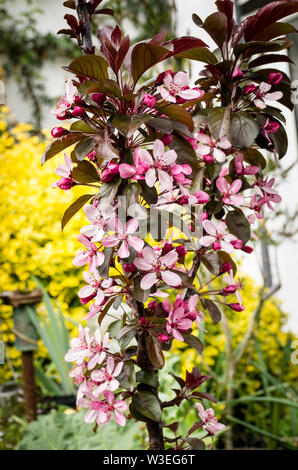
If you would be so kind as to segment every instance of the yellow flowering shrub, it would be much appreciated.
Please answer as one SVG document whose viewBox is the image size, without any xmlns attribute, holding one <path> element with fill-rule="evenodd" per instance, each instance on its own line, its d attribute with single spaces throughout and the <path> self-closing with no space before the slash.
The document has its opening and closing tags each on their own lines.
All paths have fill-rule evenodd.
<svg viewBox="0 0 298 470">
<path fill-rule="evenodd" d="M 71 220 L 62 234 L 60 225 L 63 212 L 84 190 L 77 188 L 62 194 L 60 190 L 51 188 L 51 184 L 58 178 L 53 171 L 62 159 L 58 156 L 41 168 L 40 163 L 41 156 L 49 142 L 49 135 L 46 131 L 42 137 L 34 136 L 32 127 L 28 124 L 20 123 L 13 125 L 9 124 L 10 118 L 8 108 L 0 107 L 0 189 L 1 205 L 0 209 L 1 225 L 0 244 L 1 290 L 31 289 L 35 287 L 31 277 L 33 275 L 40 279 L 49 293 L 57 298 L 63 312 L 70 314 L 69 310 L 71 306 L 71 315 L 74 320 L 81 320 L 85 313 L 85 308 L 81 306 L 77 296 L 79 285 L 82 281 L 79 271 L 72 263 L 72 258 L 80 246 L 76 239 L 85 217 L 82 212 L 78 214 Z M 14 336 L 12 332 L 12 307 L 0 305 L 0 337 L 8 346 L 8 353 L 14 367 L 18 368 L 21 363 L 19 352 L 13 348 Z M 0 382 L 11 379 L 11 373 L 6 364 L 0 367 Z M 39 348 L 39 352 L 42 356 L 46 355 L 46 348 Z"/>
</svg>

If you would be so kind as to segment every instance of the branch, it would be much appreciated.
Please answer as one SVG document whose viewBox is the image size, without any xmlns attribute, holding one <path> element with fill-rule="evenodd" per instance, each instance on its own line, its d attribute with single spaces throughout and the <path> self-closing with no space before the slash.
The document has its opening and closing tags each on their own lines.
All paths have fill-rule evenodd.
<svg viewBox="0 0 298 470">
<path fill-rule="evenodd" d="M 94 54 L 95 49 L 92 43 L 92 24 L 87 5 L 90 3 L 83 0 L 76 0 L 76 8 L 79 20 L 79 23 L 81 27 L 81 38 L 79 42 L 80 47 L 84 55 L 90 54 Z"/>
</svg>

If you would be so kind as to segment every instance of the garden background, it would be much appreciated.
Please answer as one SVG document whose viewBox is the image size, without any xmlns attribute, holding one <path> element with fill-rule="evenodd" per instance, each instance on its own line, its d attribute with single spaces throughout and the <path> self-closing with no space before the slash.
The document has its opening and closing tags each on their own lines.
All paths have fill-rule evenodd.
<svg viewBox="0 0 298 470">
<path fill-rule="evenodd" d="M 57 99 L 56 90 L 59 83 L 62 95 L 67 74 L 60 66 L 80 54 L 76 45 L 54 33 L 64 26 L 63 17 L 65 13 L 62 0 L 48 2 L 19 0 L 13 3 L 0 0 L 0 78 L 2 82 L 0 101 L 1 229 L 0 243 L 1 291 L 34 289 L 38 278 L 48 295 L 37 308 L 37 318 L 33 312 L 40 339 L 34 353 L 38 400 L 38 420 L 28 425 L 25 420 L 21 384 L 22 361 L 20 352 L 15 348 L 16 332 L 11 306 L 0 305 L 0 339 L 5 345 L 5 361 L 0 367 L 0 449 L 36 449 L 111 448 L 111 437 L 121 432 L 122 448 L 147 448 L 143 426 L 134 424 L 120 431 L 110 424 L 104 438 L 83 423 L 82 414 L 60 397 L 71 396 L 73 392 L 68 376 L 68 368 L 63 359 L 71 336 L 77 333 L 77 326 L 86 313 L 77 296 L 82 277 L 72 263 L 73 254 L 78 248 L 77 235 L 82 225 L 82 213 L 73 218 L 64 233 L 60 229 L 60 219 L 66 207 L 81 194 L 79 188 L 61 198 L 59 191 L 51 188 L 57 158 L 50 162 L 41 170 L 39 161 L 50 139 L 49 129 L 57 122 L 49 113 Z M 268 215 L 258 232 L 259 240 L 255 245 L 255 252 L 242 265 L 243 296 L 246 310 L 240 313 L 226 310 L 222 324 L 214 325 L 208 319 L 205 326 L 209 333 L 206 337 L 204 353 L 201 357 L 194 351 L 185 350 L 177 343 L 175 356 L 171 358 L 162 377 L 163 391 L 168 391 L 174 383 L 165 372 L 186 370 L 196 365 L 215 379 L 206 389 L 217 397 L 216 414 L 227 426 L 227 431 L 218 435 L 216 448 L 297 448 L 297 387 L 298 369 L 296 347 L 298 310 L 296 306 L 297 222 L 297 125 L 294 112 L 288 128 L 290 144 L 288 153 L 275 173 L 281 183 L 279 187 L 283 200 L 276 212 Z M 115 8 L 116 18 L 136 41 L 168 28 L 169 37 L 192 32 L 191 13 L 200 9 L 200 16 L 205 17 L 213 11 L 213 2 L 146 0 L 113 0 L 104 4 Z M 195 419 L 194 410 L 187 404 L 175 411 L 173 418 L 184 424 L 186 430 Z M 193 62 L 189 71 L 194 82 L 200 70 L 200 63 Z M 298 70 L 292 66 L 292 79 L 298 79 Z M 292 53 L 298 61 L 298 44 Z M 113 437 L 112 444 L 117 449 L 118 438 Z M 178 67 L 188 69 L 189 64 L 180 63 Z M 242 4 L 243 15 L 249 11 Z M 297 25 L 298 19 L 293 16 L 292 23 Z M 109 16 L 105 23 L 113 22 Z"/>
</svg>

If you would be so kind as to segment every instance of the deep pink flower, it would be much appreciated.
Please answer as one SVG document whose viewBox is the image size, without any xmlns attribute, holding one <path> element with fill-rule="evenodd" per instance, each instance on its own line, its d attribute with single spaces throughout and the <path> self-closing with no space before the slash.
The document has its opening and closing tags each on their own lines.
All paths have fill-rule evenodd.
<svg viewBox="0 0 298 470">
<path fill-rule="evenodd" d="M 240 190 L 242 186 L 242 181 L 239 179 L 234 180 L 231 184 L 230 186 L 227 181 L 225 177 L 219 177 L 216 181 L 216 185 L 218 189 L 222 194 L 222 201 L 226 204 L 230 205 L 231 204 L 238 206 L 244 203 L 244 197 L 240 195 L 236 195 Z"/>
<path fill-rule="evenodd" d="M 153 96 L 149 94 L 144 94 L 143 101 L 143 102 L 147 107 L 152 108 L 154 107 L 156 102 L 156 98 Z"/>
<path fill-rule="evenodd" d="M 263 127 L 263 131 L 265 136 L 270 143 L 271 143 L 271 139 L 270 139 L 268 134 L 271 133 L 276 133 L 278 130 L 280 126 L 280 124 L 276 121 L 270 121 L 269 117 L 268 119 L 267 117 L 265 125 Z"/>
<path fill-rule="evenodd" d="M 188 89 L 188 76 L 186 72 L 179 71 L 173 76 L 168 73 L 165 74 L 163 80 L 163 85 L 159 87 L 159 91 L 161 95 L 164 100 L 169 102 L 176 103 L 181 98 L 186 101 L 191 100 L 196 100 L 200 98 L 204 95 L 204 91 L 199 89 Z"/>
<path fill-rule="evenodd" d="M 65 153 L 64 154 L 64 159 L 65 163 L 64 165 L 60 165 L 56 168 L 55 173 L 61 177 L 58 181 L 52 184 L 52 188 L 58 187 L 63 190 L 68 190 L 76 184 L 72 177 L 73 163 L 69 156 Z"/>
<path fill-rule="evenodd" d="M 236 68 L 233 73 L 232 76 L 234 78 L 242 77 L 243 76 L 243 72 L 240 68 Z"/>
<path fill-rule="evenodd" d="M 51 130 L 51 134 L 53 138 L 59 138 L 63 136 L 64 135 L 69 134 L 69 131 L 67 129 L 57 126 L 59 127 L 55 127 Z"/>
<path fill-rule="evenodd" d="M 74 265 L 79 267 L 89 263 L 89 272 L 94 272 L 97 266 L 101 266 L 103 263 L 105 258 L 103 253 L 99 251 L 97 246 L 93 243 L 84 235 L 78 235 L 78 240 L 87 248 L 82 253 L 77 254 L 73 260 Z"/>
<path fill-rule="evenodd" d="M 112 220 L 110 223 L 111 228 L 115 231 L 115 236 L 108 236 L 102 239 L 102 244 L 106 247 L 112 247 L 116 246 L 121 243 L 121 245 L 118 251 L 118 256 L 121 258 L 127 258 L 129 255 L 129 249 L 128 245 L 130 246 L 138 252 L 140 252 L 144 245 L 144 241 L 139 238 L 132 235 L 134 233 L 138 230 L 139 224 L 137 219 L 131 218 L 126 224 L 124 229 L 121 223 L 118 219 Z"/>
<path fill-rule="evenodd" d="M 168 320 L 166 326 L 168 333 L 176 339 L 180 341 L 185 341 L 181 333 L 183 333 L 187 331 L 191 328 L 193 324 L 193 320 L 189 319 L 186 314 L 183 301 L 181 303 L 180 300 L 174 302 L 173 309 L 171 307 L 169 300 L 165 299 L 162 304 L 163 308 L 168 314 Z"/>
<path fill-rule="evenodd" d="M 142 252 L 143 257 L 137 257 L 134 261 L 135 266 L 142 271 L 149 271 L 142 279 L 140 285 L 143 290 L 149 289 L 155 284 L 157 283 L 157 279 L 161 279 L 167 284 L 174 287 L 181 285 L 181 279 L 179 275 L 169 270 L 176 263 L 178 259 L 178 255 L 175 249 L 171 251 L 165 255 L 160 257 L 153 249 L 149 247 L 145 247 Z"/>
<path fill-rule="evenodd" d="M 106 95 L 103 93 L 95 93 L 91 95 L 92 102 L 93 100 L 97 105 L 102 106 L 106 99 Z"/>
<path fill-rule="evenodd" d="M 244 167 L 243 161 L 244 163 L 244 157 L 242 153 L 238 153 L 235 158 L 234 160 L 236 171 L 239 176 L 249 175 L 253 175 L 257 174 L 260 170 L 259 171 L 259 167 L 255 166 L 248 166 Z"/>
<path fill-rule="evenodd" d="M 272 85 L 277 85 L 283 80 L 283 76 L 282 73 L 278 72 L 275 73 L 273 72 L 269 74 L 268 79 L 268 83 L 270 83 Z"/>
<path fill-rule="evenodd" d="M 208 247 L 213 246 L 214 249 L 221 249 L 227 253 L 231 253 L 234 249 L 233 244 L 232 246 L 231 241 L 238 239 L 233 235 L 227 233 L 227 227 L 225 223 L 221 221 L 215 224 L 209 220 L 206 220 L 202 222 L 203 227 L 208 234 L 209 235 L 201 237 L 199 241 L 202 246 Z"/>
<path fill-rule="evenodd" d="M 238 290 L 238 289 L 242 289 L 242 284 L 239 279 L 237 282 L 235 282 L 233 272 L 231 269 L 228 275 L 227 273 L 224 277 L 224 281 L 228 284 L 228 286 L 224 288 L 224 293 L 227 295 L 235 293 L 235 294 L 240 305 L 242 306 L 242 298 Z"/>
<path fill-rule="evenodd" d="M 211 408 L 204 410 L 204 408 L 201 403 L 196 403 L 195 406 L 197 407 L 199 416 L 203 422 L 203 429 L 212 435 L 213 435 L 218 431 L 223 430 L 226 426 L 222 424 L 218 422 L 218 421 L 214 415 L 214 410 Z"/>
</svg>

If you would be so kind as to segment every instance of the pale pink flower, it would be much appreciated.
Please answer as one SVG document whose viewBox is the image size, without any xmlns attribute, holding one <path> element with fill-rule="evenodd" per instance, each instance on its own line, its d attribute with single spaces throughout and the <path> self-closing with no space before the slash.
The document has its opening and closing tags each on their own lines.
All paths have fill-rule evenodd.
<svg viewBox="0 0 298 470">
<path fill-rule="evenodd" d="M 97 266 L 101 266 L 103 263 L 105 258 L 103 253 L 99 251 L 97 246 L 93 243 L 84 235 L 78 235 L 78 239 L 87 249 L 77 254 L 73 260 L 73 264 L 79 267 L 89 263 L 89 272 L 94 272 Z"/>
<path fill-rule="evenodd" d="M 88 408 L 84 418 L 84 421 L 89 424 L 93 423 L 95 420 L 98 425 L 102 424 L 103 417 L 105 414 L 106 406 L 106 402 L 96 399 L 90 392 L 87 397 L 80 397 L 77 401 L 78 407 L 83 408 Z"/>
<path fill-rule="evenodd" d="M 120 374 L 124 364 L 123 362 L 118 362 L 115 367 L 114 359 L 112 357 L 108 357 L 106 367 L 103 367 L 99 370 L 94 370 L 91 374 L 91 378 L 100 384 L 94 389 L 93 394 L 96 396 L 98 396 L 104 392 L 104 390 L 108 390 L 112 392 L 119 388 L 119 382 L 116 378 Z"/>
<path fill-rule="evenodd" d="M 129 249 L 128 245 L 130 246 L 138 252 L 140 252 L 144 245 L 144 241 L 139 238 L 132 235 L 134 233 L 138 230 L 139 224 L 138 219 L 132 218 L 126 223 L 125 228 L 118 219 L 112 220 L 110 223 L 111 228 L 115 231 L 115 236 L 108 236 L 102 239 L 102 244 L 106 247 L 112 247 L 116 246 L 121 243 L 121 245 L 118 251 L 118 256 L 121 258 L 125 258 L 129 257 Z"/>
<path fill-rule="evenodd" d="M 157 283 L 157 280 L 161 278 L 165 283 L 173 287 L 181 285 L 181 279 L 179 275 L 169 270 L 176 263 L 178 259 L 178 253 L 174 250 L 170 251 L 165 255 L 160 257 L 153 249 L 149 247 L 145 247 L 142 252 L 143 257 L 137 257 L 134 261 L 135 266 L 142 271 L 150 271 L 142 278 L 140 286 L 143 290 L 150 289 L 153 285 Z"/>
<path fill-rule="evenodd" d="M 88 303 L 91 299 L 95 298 L 95 305 L 101 306 L 105 299 L 105 298 L 115 294 L 115 293 L 120 292 L 121 288 L 120 286 L 113 286 L 113 279 L 102 279 L 96 269 L 92 274 L 86 271 L 83 272 L 83 276 L 88 285 L 81 288 L 78 294 L 83 304 Z"/>
<path fill-rule="evenodd" d="M 137 167 L 140 166 L 145 176 L 146 183 L 149 187 L 153 187 L 157 180 L 158 179 L 161 191 L 171 191 L 173 187 L 173 178 L 169 174 L 170 169 L 174 166 L 177 158 L 177 153 L 173 150 L 169 150 L 165 152 L 164 143 L 158 139 L 154 141 L 153 150 L 153 159 L 150 153 L 144 149 L 138 149 L 135 153 L 135 162 Z"/>
<path fill-rule="evenodd" d="M 109 339 L 109 334 L 108 332 L 104 334 L 103 338 L 102 339 L 101 333 L 99 329 L 98 328 L 95 332 L 94 337 L 91 339 L 89 347 L 90 351 L 90 356 L 87 365 L 88 370 L 92 370 L 98 364 L 102 364 L 106 357 L 106 348 L 108 347 Z"/>
<path fill-rule="evenodd" d="M 169 73 L 165 73 L 163 80 L 163 85 L 159 87 L 159 91 L 161 95 L 164 100 L 169 102 L 176 103 L 181 98 L 186 101 L 191 100 L 195 100 L 200 98 L 204 95 L 204 91 L 199 89 L 189 89 L 188 84 L 188 73 L 180 71 L 173 76 Z"/>
<path fill-rule="evenodd" d="M 256 195 L 261 196 L 259 200 L 258 199 L 257 204 L 261 205 L 266 204 L 272 210 L 274 210 L 273 205 L 272 207 L 271 202 L 275 203 L 279 203 L 282 199 L 278 192 L 274 189 L 273 188 L 274 182 L 275 184 L 275 179 L 273 178 L 269 179 L 267 176 L 265 179 L 261 178 L 258 178 L 256 182 L 255 181 L 254 190 Z"/>
<path fill-rule="evenodd" d="M 90 343 L 91 341 L 89 333 L 89 328 L 84 328 L 79 324 L 79 333 L 78 337 L 71 339 L 70 346 L 71 346 L 70 350 L 66 353 L 65 357 L 65 361 L 70 362 L 74 362 L 78 365 L 82 365 L 85 362 L 86 358 L 89 358 L 91 354 L 90 347 Z"/>
<path fill-rule="evenodd" d="M 203 422 L 203 429 L 209 433 L 213 435 L 217 432 L 224 429 L 225 427 L 226 426 L 221 423 L 220 424 L 214 415 L 214 410 L 211 408 L 204 410 L 204 408 L 201 403 L 196 403 L 195 406 L 197 407 L 199 416 Z"/>
<path fill-rule="evenodd" d="M 227 253 L 231 253 L 234 249 L 233 245 L 230 242 L 238 239 L 234 235 L 227 233 L 227 227 L 225 223 L 221 221 L 215 224 L 209 220 L 204 220 L 202 223 L 203 227 L 208 234 L 209 235 L 201 237 L 199 241 L 202 246 L 208 247 L 213 246 L 213 249 L 221 249 Z"/>
<path fill-rule="evenodd" d="M 222 194 L 222 201 L 226 204 L 230 205 L 231 204 L 238 206 L 244 203 L 244 197 L 240 195 L 236 195 L 240 190 L 242 186 L 242 182 L 239 178 L 235 180 L 229 185 L 225 177 L 219 177 L 216 181 L 216 185 L 218 189 Z"/>
<path fill-rule="evenodd" d="M 271 93 L 268 93 L 272 87 L 273 86 L 265 82 L 261 82 L 261 83 L 259 87 L 255 93 L 256 97 L 254 101 L 255 106 L 260 109 L 265 109 L 266 105 L 265 100 L 278 100 L 282 98 L 284 94 L 280 91 L 275 92 Z"/>
<path fill-rule="evenodd" d="M 203 132 L 199 132 L 195 134 L 195 137 L 198 142 L 197 146 L 197 150 L 201 156 L 205 156 L 209 155 L 214 157 L 216 161 L 221 163 L 225 162 L 227 157 L 223 150 L 227 150 L 231 148 L 231 144 L 226 137 L 221 138 L 219 141 L 209 136 Z"/>
<path fill-rule="evenodd" d="M 77 91 L 73 83 L 72 79 L 68 79 L 66 83 L 66 92 L 63 96 L 61 100 L 57 103 L 56 108 L 50 111 L 50 113 L 62 118 L 66 117 L 67 113 L 67 112 L 71 107 L 74 101 Z"/>
<path fill-rule="evenodd" d="M 105 233 L 107 226 L 108 222 L 115 216 L 114 209 L 111 205 L 100 209 L 91 204 L 86 204 L 84 207 L 84 212 L 87 217 L 92 224 L 84 227 L 79 231 L 93 242 L 97 242 L 101 241 Z"/>
<path fill-rule="evenodd" d="M 106 403 L 103 411 L 101 410 L 99 414 L 99 418 L 97 422 L 100 426 L 109 422 L 111 418 L 113 413 L 114 413 L 115 420 L 119 425 L 123 427 L 126 423 L 126 419 L 122 412 L 127 409 L 127 404 L 122 400 L 115 400 L 114 394 L 110 390 L 105 390 L 103 393 Z"/>
</svg>

